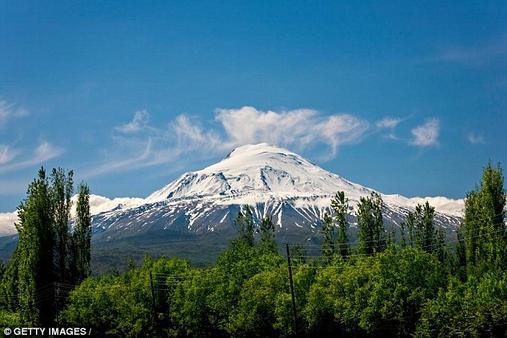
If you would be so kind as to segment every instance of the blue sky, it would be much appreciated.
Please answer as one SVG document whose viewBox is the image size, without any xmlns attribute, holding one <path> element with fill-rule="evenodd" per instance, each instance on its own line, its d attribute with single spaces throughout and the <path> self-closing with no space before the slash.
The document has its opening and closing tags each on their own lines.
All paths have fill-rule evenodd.
<svg viewBox="0 0 507 338">
<path fill-rule="evenodd" d="M 109 196 L 145 196 L 185 171 L 198 169 L 220 159 L 233 147 L 242 143 L 266 141 L 282 145 L 353 181 L 389 193 L 400 193 L 408 196 L 437 195 L 461 197 L 477 183 L 482 168 L 489 159 L 507 163 L 507 3 L 503 1 L 417 1 L 304 2 L 294 1 L 207 2 L 19 1 L 0 1 L 0 211 L 12 211 L 23 197 L 26 186 L 41 164 L 75 169 L 77 180 L 86 179 L 94 193 Z"/>
</svg>

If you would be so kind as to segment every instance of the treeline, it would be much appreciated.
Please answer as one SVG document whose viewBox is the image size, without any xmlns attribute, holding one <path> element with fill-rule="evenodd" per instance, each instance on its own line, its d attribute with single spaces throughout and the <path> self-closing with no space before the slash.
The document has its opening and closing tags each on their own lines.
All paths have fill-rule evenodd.
<svg viewBox="0 0 507 338">
<path fill-rule="evenodd" d="M 502 168 L 489 165 L 485 168 L 480 184 L 467 196 L 464 222 L 454 240 L 446 241 L 443 231 L 434 225 L 435 210 L 427 202 L 409 213 L 399 228 L 386 229 L 383 220 L 383 202 L 380 195 L 374 194 L 360 199 L 356 212 L 359 235 L 357 244 L 349 242 L 347 213 L 351 209 L 344 192 L 338 192 L 331 204 L 333 212 L 323 218 L 322 245 L 294 244 L 287 246 L 288 257 L 280 254 L 275 239 L 275 227 L 270 217 L 265 217 L 256 225 L 249 206 L 243 207 L 236 219 L 238 236 L 217 259 L 214 265 L 204 268 L 192 267 L 188 261 L 175 258 L 146 259 L 140 268 L 131 263 L 127 273 L 87 278 L 72 291 L 57 319 L 62 326 L 91 328 L 94 336 L 138 337 L 252 337 L 324 336 L 365 337 L 501 337 L 507 335 L 507 232 L 504 212 L 506 200 Z M 3 324 L 17 320 L 26 323 L 15 307 L 3 312 Z"/>
<path fill-rule="evenodd" d="M 18 211 L 19 221 L 16 225 L 19 237 L 18 244 L 7 266 L 2 269 L 2 276 L 0 284 L 0 321 L 3 326 L 10 327 L 17 323 L 27 326 L 39 326 L 48 327 L 55 324 L 59 310 L 63 309 L 70 285 L 76 285 L 89 276 L 91 271 L 90 258 L 91 222 L 89 206 L 89 187 L 83 183 L 79 185 L 74 218 L 71 218 L 72 195 L 74 191 L 73 172 L 54 168 L 48 178 L 45 171 L 42 167 L 36 179 L 28 186 L 26 199 L 19 204 Z"/>
</svg>

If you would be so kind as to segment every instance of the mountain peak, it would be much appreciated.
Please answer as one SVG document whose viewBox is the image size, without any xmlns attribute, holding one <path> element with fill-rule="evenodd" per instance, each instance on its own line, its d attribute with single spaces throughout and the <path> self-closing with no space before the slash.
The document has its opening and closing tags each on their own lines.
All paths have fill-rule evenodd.
<svg viewBox="0 0 507 338">
<path fill-rule="evenodd" d="M 247 144 L 239 146 L 233 149 L 226 157 L 227 158 L 242 156 L 254 156 L 263 153 L 268 153 L 291 154 L 295 154 L 288 150 L 283 148 L 266 143 L 260 143 L 256 144 Z"/>
<path fill-rule="evenodd" d="M 324 195 L 328 196 L 334 194 L 338 189 L 350 192 L 354 195 L 365 193 L 365 188 L 347 181 L 336 175 L 326 171 L 295 153 L 283 148 L 264 143 L 244 145 L 236 148 L 222 160 L 199 171 L 186 173 L 179 178 L 148 197 L 149 201 L 159 201 L 171 198 L 194 198 L 198 196 L 210 198 L 244 198 L 248 195 L 250 201 L 265 199 L 267 195 L 279 198 L 302 196 Z"/>
</svg>

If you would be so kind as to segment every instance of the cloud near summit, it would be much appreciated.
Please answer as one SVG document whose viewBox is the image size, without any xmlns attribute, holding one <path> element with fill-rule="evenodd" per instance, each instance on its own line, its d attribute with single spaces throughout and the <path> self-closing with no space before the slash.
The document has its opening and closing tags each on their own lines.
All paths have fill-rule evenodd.
<svg viewBox="0 0 507 338">
<path fill-rule="evenodd" d="M 368 122 L 348 114 L 340 114 L 325 116 L 314 110 L 308 109 L 301 109 L 277 112 L 273 111 L 263 111 L 247 106 L 239 109 L 217 109 L 216 114 L 216 119 L 220 124 L 226 135 L 223 144 L 228 148 L 244 144 L 264 142 L 287 147 L 293 147 L 300 150 L 319 143 L 327 145 L 334 157 L 340 145 L 358 141 L 368 128 Z"/>
<path fill-rule="evenodd" d="M 144 110 L 135 112 L 131 121 L 112 128 L 115 153 L 122 148 L 122 158 L 112 158 L 107 154 L 109 159 L 88 173 L 91 176 L 105 173 L 115 170 L 125 170 L 172 162 L 191 152 L 198 152 L 207 155 L 215 155 L 229 151 L 234 147 L 246 144 L 265 142 L 275 145 L 291 148 L 299 151 L 319 145 L 327 146 L 326 158 L 335 157 L 341 145 L 358 142 L 369 128 L 369 122 L 349 114 L 324 115 L 315 110 L 305 109 L 274 111 L 262 111 L 250 106 L 245 106 L 238 109 L 216 109 L 214 122 L 206 126 L 197 118 L 184 114 L 178 116 L 164 126 L 150 124 L 150 114 Z"/>
</svg>

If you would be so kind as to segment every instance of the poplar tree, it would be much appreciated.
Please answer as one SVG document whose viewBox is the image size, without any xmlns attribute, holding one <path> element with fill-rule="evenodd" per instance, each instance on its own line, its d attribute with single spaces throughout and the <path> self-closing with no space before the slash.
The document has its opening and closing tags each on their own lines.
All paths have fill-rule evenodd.
<svg viewBox="0 0 507 338">
<path fill-rule="evenodd" d="M 249 205 L 244 205 L 239 211 L 237 216 L 235 220 L 235 223 L 238 229 L 239 233 L 239 239 L 245 242 L 247 245 L 252 246 L 254 245 L 254 224 L 253 217 L 251 209 Z"/>
<path fill-rule="evenodd" d="M 434 251 L 435 239 L 436 231 L 434 225 L 434 220 L 435 210 L 427 201 L 423 204 L 418 204 L 415 209 L 415 218 L 416 236 L 417 246 L 425 251 L 430 253 Z"/>
<path fill-rule="evenodd" d="M 52 325 L 59 309 L 55 305 L 57 301 L 62 299 L 57 296 L 57 283 L 68 283 L 75 280 L 74 271 L 79 271 L 79 281 L 90 274 L 90 242 L 91 232 L 89 212 L 89 190 L 84 185 L 80 190 L 75 233 L 71 233 L 69 225 L 70 219 L 71 196 L 73 190 L 72 171 L 66 172 L 62 169 L 53 169 L 50 179 L 46 175 L 46 171 L 41 168 L 36 179 L 28 186 L 27 196 L 20 204 L 18 208 L 19 221 L 16 225 L 19 238 L 17 246 L 3 276 L 1 285 L 2 297 L 7 308 L 13 311 L 19 312 L 22 322 L 31 325 L 47 327 Z M 80 239 L 76 241 L 79 254 L 75 255 L 73 248 L 74 237 Z"/>
<path fill-rule="evenodd" d="M 385 228 L 384 228 L 382 212 L 383 202 L 380 195 L 373 191 L 369 197 L 361 197 L 358 204 L 357 219 L 359 230 L 359 251 L 369 255 L 383 251 L 386 247 Z"/>
<path fill-rule="evenodd" d="M 51 179 L 51 186 L 50 190 L 52 202 L 55 239 L 55 272 L 59 281 L 66 282 L 71 279 L 69 271 L 70 269 L 70 262 L 67 260 L 70 255 L 70 228 L 69 230 L 70 219 L 71 199 L 73 191 L 73 171 L 66 172 L 63 168 L 56 168 L 52 170 Z"/>
<path fill-rule="evenodd" d="M 323 236 L 322 249 L 322 253 L 324 257 L 331 258 L 336 252 L 336 227 L 334 226 L 332 217 L 326 213 L 323 219 L 323 223 L 321 231 Z"/>
<path fill-rule="evenodd" d="M 91 274 L 91 234 L 92 236 L 91 220 L 89 204 L 89 188 L 85 183 L 80 183 L 76 207 L 76 216 L 73 234 L 72 233 L 73 263 L 73 278 L 74 282 L 80 282 L 86 278 Z"/>
<path fill-rule="evenodd" d="M 331 201 L 331 208 L 333 209 L 335 222 L 338 228 L 337 245 L 339 252 L 343 258 L 348 257 L 349 253 L 349 246 L 347 234 L 348 224 L 347 220 L 348 202 L 348 198 L 345 197 L 345 193 L 342 191 L 338 191 L 335 196 Z"/>
<path fill-rule="evenodd" d="M 373 230 L 374 237 L 373 239 L 376 245 L 375 248 L 375 252 L 380 252 L 385 250 L 386 246 L 386 231 L 384 226 L 382 210 L 384 205 L 383 201 L 380 194 L 373 191 L 371 195 L 373 211 L 374 231 Z"/>
<path fill-rule="evenodd" d="M 276 253 L 277 249 L 275 238 L 275 227 L 270 216 L 266 216 L 262 218 L 259 228 L 260 228 L 260 238 L 261 246 L 269 250 Z"/>
<path fill-rule="evenodd" d="M 464 233 L 466 250 L 466 259 L 469 267 L 474 267 L 481 266 L 485 268 L 489 266 L 504 268 L 507 266 L 507 230 L 505 222 L 505 210 L 506 196 L 504 188 L 504 179 L 502 169 L 499 164 L 495 167 L 490 163 L 484 168 L 480 186 L 468 194 L 465 203 Z"/>
<path fill-rule="evenodd" d="M 416 243 L 416 231 L 415 227 L 416 217 L 415 213 L 413 211 L 409 211 L 405 219 L 401 224 L 400 226 L 402 231 L 402 245 L 412 247 L 414 247 Z"/>
<path fill-rule="evenodd" d="M 54 316 L 54 294 L 51 287 L 54 281 L 53 262 L 54 236 L 52 226 L 53 218 L 50 194 L 45 170 L 41 168 L 36 179 L 29 185 L 26 198 L 18 207 L 19 222 L 16 226 L 19 236 L 16 259 L 13 263 L 17 265 L 18 298 L 19 310 L 22 320 L 28 324 L 45 326 L 50 325 Z"/>
</svg>

